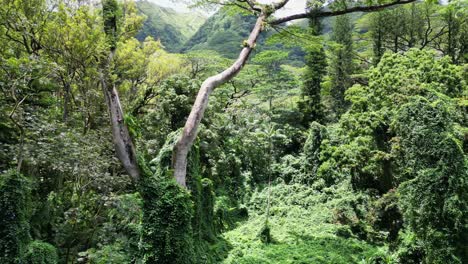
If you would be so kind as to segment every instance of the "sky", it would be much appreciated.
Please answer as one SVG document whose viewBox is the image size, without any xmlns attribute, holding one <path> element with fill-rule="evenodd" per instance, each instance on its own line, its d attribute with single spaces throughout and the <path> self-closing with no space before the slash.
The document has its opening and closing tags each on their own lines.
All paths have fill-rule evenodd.
<svg viewBox="0 0 468 264">
<path fill-rule="evenodd" d="M 277 16 L 281 17 L 287 15 L 304 11 L 306 3 L 306 0 L 290 0 L 286 6 L 284 8 L 277 12 Z M 172 8 L 179 12 L 187 12 L 191 11 L 187 8 L 187 4 L 183 3 L 187 1 L 179 0 L 149 0 L 161 6 L 168 7 Z M 259 2 L 263 3 L 274 2 L 274 0 L 259 0 Z"/>
</svg>

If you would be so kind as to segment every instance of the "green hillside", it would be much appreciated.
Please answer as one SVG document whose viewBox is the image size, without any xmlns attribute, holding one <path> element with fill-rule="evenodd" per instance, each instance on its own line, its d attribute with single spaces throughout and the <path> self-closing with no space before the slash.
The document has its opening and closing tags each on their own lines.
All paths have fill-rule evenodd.
<svg viewBox="0 0 468 264">
<path fill-rule="evenodd" d="M 226 11 L 221 10 L 209 18 L 200 28 L 196 34 L 191 37 L 181 50 L 184 52 L 195 50 L 214 50 L 226 57 L 231 58 L 235 58 L 240 50 L 242 41 L 248 37 L 250 30 L 254 24 L 256 19 L 252 16 L 242 16 L 241 14 L 233 15 L 229 15 Z"/>
<path fill-rule="evenodd" d="M 172 9 L 159 6 L 148 1 L 139 1 L 137 5 L 139 12 L 147 17 L 145 21 L 142 29 L 137 35 L 137 39 L 144 40 L 147 36 L 151 36 L 156 39 L 160 39 L 166 50 L 173 52 L 178 51 L 187 40 L 195 34 L 200 27 L 206 21 L 206 17 L 201 13 L 193 11 L 189 13 L 179 13 Z"/>
</svg>

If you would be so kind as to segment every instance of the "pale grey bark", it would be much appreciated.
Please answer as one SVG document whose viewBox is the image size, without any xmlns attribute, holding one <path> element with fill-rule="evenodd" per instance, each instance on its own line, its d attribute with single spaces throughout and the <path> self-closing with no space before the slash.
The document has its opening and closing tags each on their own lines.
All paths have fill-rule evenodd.
<svg viewBox="0 0 468 264">
<path fill-rule="evenodd" d="M 210 77 L 204 81 L 199 91 L 189 116 L 186 122 L 181 136 L 174 148 L 173 155 L 173 166 L 175 179 L 181 186 L 186 187 L 186 178 L 187 156 L 190 149 L 197 135 L 200 123 L 202 119 L 207 106 L 209 97 L 214 89 L 230 80 L 238 74 L 245 64 L 249 56 L 252 51 L 259 36 L 264 27 L 266 16 L 265 14 L 261 14 L 258 18 L 254 27 L 251 32 L 249 37 L 243 44 L 243 48 L 240 53 L 238 59 L 227 69 L 220 73 Z"/>
<path fill-rule="evenodd" d="M 116 7 L 114 6 L 113 1 L 102 1 L 104 18 L 104 29 L 109 46 L 109 51 L 107 59 L 102 62 L 100 69 L 100 79 L 103 91 L 109 112 L 114 145 L 117 157 L 121 162 L 123 166 L 134 182 L 138 182 L 140 179 L 140 171 L 137 160 L 135 145 L 134 145 L 127 126 L 125 123 L 121 104 L 117 89 L 112 75 L 114 72 L 113 62 L 116 49 L 116 44 L 118 39 L 117 34 L 117 20 L 118 20 Z"/>
<path fill-rule="evenodd" d="M 116 88 L 111 76 L 111 68 L 114 52 L 111 50 L 107 61 L 101 70 L 100 75 L 101 83 L 104 94 L 109 112 L 111 124 L 114 145 L 118 159 L 120 160 L 123 166 L 134 182 L 138 182 L 140 178 L 140 172 L 137 160 L 135 147 L 126 124 L 124 122 L 124 116 L 121 105 L 117 89 Z"/>
</svg>

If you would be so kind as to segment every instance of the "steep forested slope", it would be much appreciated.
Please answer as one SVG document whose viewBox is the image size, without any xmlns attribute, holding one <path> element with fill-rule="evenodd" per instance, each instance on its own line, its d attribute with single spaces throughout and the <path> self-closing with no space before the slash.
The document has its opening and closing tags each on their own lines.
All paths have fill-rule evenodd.
<svg viewBox="0 0 468 264">
<path fill-rule="evenodd" d="M 247 16 L 239 14 L 235 15 L 231 15 L 223 9 L 221 9 L 207 20 L 200 28 L 195 35 L 193 35 L 183 47 L 182 51 L 199 50 L 213 50 L 228 58 L 232 58 L 236 57 L 241 47 L 243 40 L 247 39 L 251 29 L 255 23 L 256 19 L 254 16 Z"/>
<path fill-rule="evenodd" d="M 225 9 L 221 9 L 209 18 L 200 28 L 195 35 L 187 41 L 181 50 L 184 53 L 192 51 L 209 50 L 215 51 L 224 57 L 232 59 L 237 57 L 243 45 L 243 41 L 247 39 L 256 21 L 256 17 L 240 14 L 233 14 Z M 304 57 L 304 53 L 301 47 L 297 46 L 291 47 L 285 47 L 281 44 L 275 43 L 267 46 L 264 40 L 278 32 L 271 29 L 261 33 L 252 57 L 264 50 L 281 50 L 288 53 L 288 59 L 286 63 L 296 65 L 303 65 Z M 305 26 L 303 22 L 298 26 Z"/>
<path fill-rule="evenodd" d="M 148 36 L 150 36 L 156 39 L 160 39 L 167 51 L 175 52 L 179 50 L 189 38 L 195 34 L 201 25 L 205 22 L 206 18 L 203 14 L 194 11 L 189 13 L 179 13 L 170 8 L 162 7 L 152 2 L 146 1 L 139 1 L 137 5 L 139 12 L 147 17 L 140 32 L 137 34 L 137 38 L 142 41 Z"/>
</svg>

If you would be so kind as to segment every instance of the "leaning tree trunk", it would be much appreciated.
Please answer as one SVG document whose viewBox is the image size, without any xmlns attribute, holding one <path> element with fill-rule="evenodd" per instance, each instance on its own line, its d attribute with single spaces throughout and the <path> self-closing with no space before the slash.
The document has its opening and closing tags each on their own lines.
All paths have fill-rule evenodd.
<svg viewBox="0 0 468 264">
<path fill-rule="evenodd" d="M 187 158 L 188 153 L 197 135 L 200 124 L 207 106 L 209 97 L 214 89 L 227 82 L 237 75 L 243 67 L 252 51 L 265 23 L 267 17 L 265 14 L 261 14 L 258 18 L 255 25 L 250 34 L 248 39 L 243 44 L 243 48 L 240 53 L 238 59 L 227 69 L 220 73 L 210 77 L 204 81 L 199 91 L 189 116 L 185 124 L 182 134 L 180 138 L 174 147 L 173 154 L 172 164 L 174 171 L 174 176 L 176 180 L 181 186 L 186 187 L 186 180 Z"/>
<path fill-rule="evenodd" d="M 113 63 L 118 39 L 117 34 L 117 22 L 118 4 L 116 0 L 102 0 L 104 24 L 104 29 L 109 47 L 109 52 L 107 60 L 104 60 L 101 66 L 100 73 L 100 79 L 109 112 L 112 129 L 113 141 L 117 156 L 127 172 L 135 183 L 140 179 L 140 172 L 137 160 L 135 147 L 124 120 L 124 116 L 115 82 L 112 77 L 112 73 L 114 72 Z"/>
<path fill-rule="evenodd" d="M 118 92 L 115 86 L 115 82 L 112 80 L 111 73 L 112 72 L 111 67 L 114 54 L 114 51 L 111 51 L 107 62 L 100 74 L 101 83 L 104 94 L 109 112 L 112 129 L 113 141 L 117 156 L 127 172 L 132 178 L 135 183 L 140 179 L 140 172 L 137 160 L 135 147 L 134 145 L 128 129 L 124 121 L 124 116 L 119 97 Z"/>
</svg>

